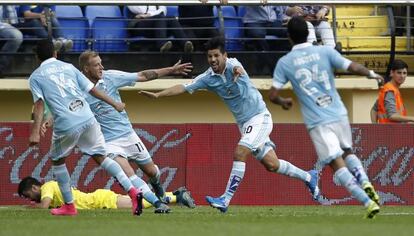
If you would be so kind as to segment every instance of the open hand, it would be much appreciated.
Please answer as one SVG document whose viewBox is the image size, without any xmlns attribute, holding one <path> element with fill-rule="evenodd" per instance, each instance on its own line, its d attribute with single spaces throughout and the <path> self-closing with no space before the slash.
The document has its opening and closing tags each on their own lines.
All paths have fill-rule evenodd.
<svg viewBox="0 0 414 236">
<path fill-rule="evenodd" d="M 180 60 L 173 66 L 172 71 L 172 73 L 175 74 L 187 75 L 192 71 L 193 67 L 191 63 L 190 62 L 181 64 L 181 60 Z"/>
<path fill-rule="evenodd" d="M 238 78 L 241 76 L 245 74 L 245 72 L 243 68 L 239 66 L 237 66 L 233 68 L 233 73 L 234 77 L 233 81 L 236 82 L 237 82 Z"/>
</svg>

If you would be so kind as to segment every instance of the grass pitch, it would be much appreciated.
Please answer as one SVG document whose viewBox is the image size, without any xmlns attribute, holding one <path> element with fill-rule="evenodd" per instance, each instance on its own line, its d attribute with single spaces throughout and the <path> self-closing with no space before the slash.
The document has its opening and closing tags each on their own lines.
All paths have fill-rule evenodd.
<svg viewBox="0 0 414 236">
<path fill-rule="evenodd" d="M 173 207 L 173 212 L 167 215 L 157 215 L 153 213 L 153 209 L 145 209 L 144 214 L 139 217 L 133 217 L 128 210 L 97 210 L 79 211 L 79 215 L 75 217 L 59 217 L 51 216 L 48 210 L 38 209 L 28 209 L 12 206 L 14 207 L 0 207 L 0 235 L 37 236 L 45 236 L 49 235 L 58 236 L 74 235 L 79 236 L 83 235 L 94 236 L 112 235 L 123 236 L 134 235 L 161 236 L 178 235 L 183 236 L 190 235 L 201 236 L 208 235 L 217 236 L 221 235 L 254 236 L 276 235 L 311 236 L 316 235 L 343 236 L 398 236 L 413 235 L 414 229 L 414 207 L 403 207 L 383 206 L 379 215 L 373 220 L 363 219 L 364 209 L 358 206 L 273 206 L 260 207 L 231 206 L 228 212 L 223 214 L 210 207 L 202 206 L 192 210 L 187 208 Z"/>
</svg>

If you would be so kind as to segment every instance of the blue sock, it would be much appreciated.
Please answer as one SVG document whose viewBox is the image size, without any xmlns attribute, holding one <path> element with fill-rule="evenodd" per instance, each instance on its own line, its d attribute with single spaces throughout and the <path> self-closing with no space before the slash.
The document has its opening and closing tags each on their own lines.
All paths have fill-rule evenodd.
<svg viewBox="0 0 414 236">
<path fill-rule="evenodd" d="M 351 174 L 347 168 L 348 167 L 343 167 L 339 169 L 334 173 L 334 181 L 337 180 L 336 182 L 338 182 L 344 187 L 348 190 L 348 192 L 360 202 L 364 204 L 366 207 L 370 203 L 370 199 L 365 192 L 357 183 L 355 177 Z"/>
<path fill-rule="evenodd" d="M 107 171 L 111 176 L 115 177 L 124 189 L 125 191 L 129 192 L 129 191 L 133 186 L 131 182 L 122 169 L 118 163 L 113 160 L 109 158 L 105 158 L 103 162 L 101 163 L 101 167 Z"/>
<path fill-rule="evenodd" d="M 305 182 L 309 182 L 311 179 L 311 177 L 309 173 L 284 160 L 279 159 L 279 163 L 280 163 L 279 167 L 276 171 L 277 173 L 300 179 Z"/>
<path fill-rule="evenodd" d="M 73 203 L 73 197 L 72 195 L 70 181 L 71 181 L 68 170 L 67 169 L 65 164 L 61 164 L 63 165 L 52 165 L 53 172 L 55 176 L 57 181 L 65 203 Z"/>
<path fill-rule="evenodd" d="M 238 161 L 234 161 L 230 176 L 227 184 L 225 192 L 225 193 L 221 196 L 225 198 L 225 202 L 228 206 L 230 202 L 239 185 L 242 180 L 244 176 L 246 166 L 245 162 Z"/>
<path fill-rule="evenodd" d="M 153 206 L 159 200 L 156 196 L 150 189 L 146 182 L 144 181 L 136 175 L 132 175 L 134 176 L 129 177 L 134 187 L 141 190 L 143 194 L 144 199 L 151 203 Z"/>
<path fill-rule="evenodd" d="M 363 167 L 361 162 L 357 156 L 353 154 L 349 154 L 345 159 L 345 162 L 347 167 L 350 171 L 355 177 L 360 185 L 361 185 L 366 182 L 370 182 L 369 181 L 368 177 Z"/>
</svg>

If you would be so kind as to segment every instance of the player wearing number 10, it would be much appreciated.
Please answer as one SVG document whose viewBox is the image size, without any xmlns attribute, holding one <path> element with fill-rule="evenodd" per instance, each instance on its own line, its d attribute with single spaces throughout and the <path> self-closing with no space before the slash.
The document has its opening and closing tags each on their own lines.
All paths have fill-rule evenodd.
<svg viewBox="0 0 414 236">
<path fill-rule="evenodd" d="M 306 126 L 316 149 L 319 165 L 329 165 L 334 171 L 334 181 L 345 187 L 353 196 L 367 207 L 367 218 L 373 218 L 379 211 L 379 198 L 368 178 L 360 161 L 352 151 L 352 135 L 345 107 L 335 87 L 333 68 L 347 70 L 355 74 L 367 76 L 381 83 L 383 78 L 359 64 L 346 59 L 333 49 L 325 46 L 314 46 L 307 42 L 308 31 L 306 21 L 300 17 L 293 17 L 288 24 L 288 32 L 290 40 L 294 45 L 291 51 L 277 62 L 273 78 L 273 85 L 269 97 L 272 102 L 281 106 L 285 109 L 289 109 L 292 105 L 292 99 L 279 97 L 279 91 L 289 80 L 299 101 Z"/>
<path fill-rule="evenodd" d="M 75 207 L 71 190 L 70 177 L 65 164 L 65 159 L 71 152 L 76 145 L 82 152 L 91 156 L 104 169 L 117 179 L 123 187 L 129 194 L 131 198 L 133 207 L 133 214 L 140 215 L 142 208 L 142 194 L 135 188 L 117 163 L 111 159 L 106 157 L 104 138 L 98 123 L 84 98 L 84 92 L 87 92 L 111 105 L 119 112 L 124 110 L 124 104 L 116 102 L 104 93 L 94 88 L 93 84 L 85 78 L 83 74 L 72 65 L 56 59 L 56 52 L 51 41 L 47 40 L 43 40 L 38 42 L 36 50 L 37 57 L 41 61 L 41 65 L 32 73 L 29 79 L 30 87 L 33 96 L 34 104 L 34 121 L 29 140 L 31 145 L 37 145 L 40 140 L 40 129 L 43 116 L 44 103 L 47 103 L 53 116 L 54 123 L 51 149 L 52 169 L 57 181 L 65 203 L 61 208 L 54 209 L 50 210 L 53 215 L 76 215 L 77 211 Z"/>
<path fill-rule="evenodd" d="M 142 91 L 142 94 L 152 98 L 156 98 L 181 94 L 185 92 L 192 93 L 201 89 L 206 89 L 217 94 L 225 103 L 236 119 L 241 134 L 241 138 L 234 152 L 233 159 L 233 166 L 224 193 L 219 197 L 206 196 L 206 200 L 212 207 L 216 208 L 222 212 L 226 212 L 230 202 L 244 176 L 247 158 L 252 154 L 268 171 L 285 175 L 302 180 L 307 186 L 315 199 L 320 192 L 317 185 L 318 179 L 316 171 L 307 172 L 284 160 L 278 159 L 274 150 L 275 146 L 269 137 L 273 127 L 271 115 L 268 110 L 259 91 L 255 88 L 240 62 L 234 58 L 227 58 L 224 45 L 224 39 L 217 37 L 210 40 L 206 46 L 207 50 L 207 57 L 210 68 L 192 81 L 194 82 L 184 85 L 177 85 L 157 93 Z"/>
</svg>

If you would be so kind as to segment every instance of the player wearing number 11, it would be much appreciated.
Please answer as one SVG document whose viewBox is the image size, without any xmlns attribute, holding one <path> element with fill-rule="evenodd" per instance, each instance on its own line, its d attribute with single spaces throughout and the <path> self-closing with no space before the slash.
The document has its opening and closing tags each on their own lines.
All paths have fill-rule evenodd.
<svg viewBox="0 0 414 236">
<path fill-rule="evenodd" d="M 133 207 L 132 212 L 136 215 L 141 214 L 142 208 L 142 194 L 136 189 L 117 163 L 111 159 L 106 157 L 104 138 L 98 123 L 84 98 L 85 91 L 113 106 L 117 111 L 121 112 L 124 108 L 124 103 L 116 102 L 104 93 L 94 88 L 93 84 L 78 70 L 72 65 L 56 59 L 56 52 L 51 41 L 47 40 L 43 40 L 38 42 L 36 50 L 36 54 L 41 64 L 31 75 L 29 79 L 30 88 L 33 96 L 34 104 L 33 115 L 34 113 L 34 121 L 29 140 L 31 146 L 39 144 L 40 138 L 40 129 L 43 116 L 44 103 L 47 103 L 52 114 L 54 122 L 52 142 L 50 153 L 52 161 L 52 170 L 57 181 L 65 203 L 62 207 L 50 210 L 53 215 L 76 215 L 77 211 L 74 203 L 74 199 L 71 190 L 70 177 L 65 164 L 65 159 L 77 145 L 83 153 L 91 156 L 104 169 L 117 179 L 122 186 L 129 194 L 131 198 Z"/>
<path fill-rule="evenodd" d="M 273 103 L 280 105 L 286 110 L 292 106 L 292 99 L 279 97 L 279 91 L 289 80 L 299 101 L 306 126 L 316 149 L 319 165 L 329 165 L 334 171 L 334 181 L 345 187 L 353 196 L 367 207 L 367 218 L 373 218 L 379 211 L 379 198 L 368 178 L 360 161 L 352 151 L 352 136 L 346 109 L 335 87 L 333 68 L 347 70 L 355 74 L 367 76 L 371 79 L 375 79 L 382 84 L 383 78 L 359 64 L 342 57 L 339 53 L 330 47 L 322 46 L 315 46 L 307 42 L 308 30 L 306 21 L 301 17 L 293 17 L 288 24 L 288 34 L 291 41 L 294 45 L 291 52 L 278 60 L 274 73 L 273 82 L 269 97 Z"/>
</svg>

